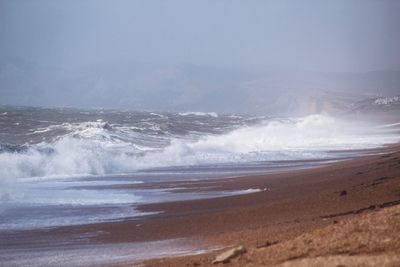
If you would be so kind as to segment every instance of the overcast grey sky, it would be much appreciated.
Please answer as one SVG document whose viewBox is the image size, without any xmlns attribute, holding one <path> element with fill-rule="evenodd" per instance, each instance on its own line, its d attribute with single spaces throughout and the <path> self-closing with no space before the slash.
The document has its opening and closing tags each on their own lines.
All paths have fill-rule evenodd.
<svg viewBox="0 0 400 267">
<path fill-rule="evenodd" d="M 250 0 L 244 1 L 224 0 L 66 0 L 0 0 L 0 57 L 9 56 L 30 60 L 42 64 L 71 67 L 92 64 L 99 61 L 132 60 L 168 64 L 185 63 L 215 65 L 262 65 L 288 67 L 312 70 L 335 71 L 359 71 L 383 69 L 400 69 L 400 1 L 392 0 L 347 0 L 339 1 L 301 0 L 285 1 Z"/>
</svg>

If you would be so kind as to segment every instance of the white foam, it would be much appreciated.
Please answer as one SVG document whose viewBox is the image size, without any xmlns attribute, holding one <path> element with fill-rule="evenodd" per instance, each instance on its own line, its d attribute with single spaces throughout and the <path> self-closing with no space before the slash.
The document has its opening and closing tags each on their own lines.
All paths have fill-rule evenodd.
<svg viewBox="0 0 400 267">
<path fill-rule="evenodd" d="M 214 112 L 181 112 L 183 113 L 178 113 L 179 115 L 184 116 L 208 116 L 216 118 L 218 117 L 218 114 Z"/>
<path fill-rule="evenodd" d="M 43 143 L 32 146 L 25 152 L 19 153 L 4 152 L 0 154 L 0 182 L 9 179 L 33 178 L 38 179 L 58 178 L 127 173 L 147 168 L 197 164 L 295 159 L 312 159 L 326 156 L 325 150 L 367 148 L 400 141 L 399 134 L 392 131 L 377 130 L 370 125 L 360 125 L 338 121 L 333 118 L 320 115 L 313 115 L 301 119 L 282 121 L 266 121 L 259 125 L 251 127 L 243 127 L 225 134 L 204 136 L 197 140 L 193 141 L 182 139 L 172 139 L 169 144 L 163 148 L 159 148 L 139 146 L 112 136 L 107 130 L 97 124 L 82 124 L 82 128 L 51 143 Z"/>
<path fill-rule="evenodd" d="M 0 251 L 0 256 L 6 266 L 14 266 L 18 267 L 23 266 L 41 267 L 56 266 L 61 267 L 72 266 L 87 267 L 98 266 L 131 265 L 147 259 L 198 254 L 206 252 L 210 250 L 216 249 L 216 247 L 208 247 L 196 240 L 194 241 L 182 239 L 173 239 L 171 240 L 166 240 L 146 242 L 106 244 L 96 245 L 91 244 L 87 245 L 73 245 L 57 247 L 52 247 L 21 249 L 11 249 Z"/>
<path fill-rule="evenodd" d="M 379 128 L 389 128 L 393 127 L 400 126 L 400 122 L 397 123 L 387 124 L 379 126 Z"/>
<path fill-rule="evenodd" d="M 264 190 L 257 188 L 250 188 L 248 189 L 233 191 L 232 194 L 248 194 L 260 192 L 264 191 Z"/>
<path fill-rule="evenodd" d="M 320 115 L 313 115 L 304 118 L 292 121 L 277 121 L 267 122 L 266 124 L 252 127 L 244 127 L 224 135 L 214 136 L 208 136 L 193 144 L 189 144 L 188 147 L 196 151 L 200 150 L 214 152 L 219 152 L 246 153 L 268 151 L 305 150 L 344 149 L 360 148 L 381 145 L 385 143 L 395 142 L 399 139 L 399 135 L 386 135 L 382 134 L 378 135 L 371 130 L 372 125 L 355 125 L 354 123 L 338 121 L 331 117 Z"/>
<path fill-rule="evenodd" d="M 9 207 L 10 205 L 27 206 L 51 206 L 58 205 L 81 206 L 115 205 L 119 205 L 139 203 L 143 201 L 142 197 L 131 192 L 120 190 L 95 190 L 94 186 L 98 186 L 99 184 L 110 185 L 119 184 L 119 182 L 111 181 L 107 183 L 94 183 L 78 181 L 74 182 L 56 181 L 50 180 L 38 182 L 29 182 L 21 181 L 3 180 L 1 184 L 0 199 L 0 208 Z"/>
<path fill-rule="evenodd" d="M 82 210 L 78 210 L 70 208 L 61 210 L 62 205 L 55 210 L 51 210 L 47 207 L 44 209 L 35 209 L 35 207 L 30 207 L 29 210 L 22 210 L 26 214 L 21 213 L 20 207 L 16 207 L 15 209 L 9 208 L 1 214 L 5 219 L 0 219 L 0 230 L 24 230 L 31 229 L 50 228 L 64 226 L 78 225 L 91 224 L 110 221 L 121 220 L 141 216 L 155 214 L 158 212 L 141 212 L 136 210 L 130 206 L 110 206 L 113 207 L 105 210 L 93 211 L 89 209 Z"/>
</svg>

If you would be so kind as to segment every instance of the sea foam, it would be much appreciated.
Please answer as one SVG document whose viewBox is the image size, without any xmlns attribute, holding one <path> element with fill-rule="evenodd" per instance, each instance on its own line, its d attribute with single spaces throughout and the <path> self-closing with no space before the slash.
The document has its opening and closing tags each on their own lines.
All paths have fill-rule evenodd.
<svg viewBox="0 0 400 267">
<path fill-rule="evenodd" d="M 252 126 L 246 126 L 221 134 L 208 134 L 193 138 L 180 138 L 176 136 L 165 138 L 156 146 L 148 146 L 138 143 L 135 139 L 146 138 L 134 132 L 128 137 L 129 130 L 125 128 L 118 132 L 106 128 L 97 122 L 89 122 L 75 126 L 74 131 L 59 137 L 53 141 L 30 145 L 27 149 L 16 152 L 5 151 L 0 154 L 0 179 L 49 178 L 62 178 L 74 176 L 116 174 L 133 172 L 149 168 L 185 165 L 281 160 L 311 159 L 325 156 L 326 150 L 335 150 L 369 148 L 399 141 L 399 135 L 395 132 L 369 125 L 357 124 L 341 121 L 334 118 L 322 115 L 313 115 L 298 119 L 276 120 L 267 120 Z"/>
</svg>

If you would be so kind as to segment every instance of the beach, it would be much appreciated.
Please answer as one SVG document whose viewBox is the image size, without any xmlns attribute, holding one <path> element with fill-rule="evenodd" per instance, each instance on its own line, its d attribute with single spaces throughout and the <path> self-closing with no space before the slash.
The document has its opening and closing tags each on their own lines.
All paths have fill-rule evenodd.
<svg viewBox="0 0 400 267">
<path fill-rule="evenodd" d="M 228 262 L 227 266 L 272 266 L 280 264 L 284 266 L 337 266 L 342 263 L 346 266 L 397 266 L 399 262 L 400 241 L 396 238 L 400 228 L 399 206 L 400 202 L 400 158 L 399 145 L 381 150 L 379 154 L 341 162 L 315 169 L 285 173 L 245 177 L 229 182 L 224 186 L 232 186 L 240 188 L 244 186 L 264 186 L 267 190 L 259 193 L 216 199 L 164 204 L 163 206 L 152 205 L 141 207 L 146 210 L 166 209 L 169 213 L 182 214 L 171 218 L 155 219 L 143 224 L 140 229 L 131 236 L 142 236 L 138 233 L 152 233 L 142 238 L 168 238 L 188 236 L 219 248 L 229 248 L 243 245 L 248 252 Z M 173 258 L 166 258 L 144 262 L 144 266 L 211 266 L 214 259 L 223 249 L 204 254 Z"/>
<path fill-rule="evenodd" d="M 186 181 L 183 190 L 193 194 L 197 190 L 225 191 L 255 190 L 251 193 L 213 198 L 138 205 L 138 211 L 153 215 L 127 220 L 22 231 L 19 235 L 7 232 L 1 233 L 2 258 L 7 260 L 5 266 L 19 266 L 23 263 L 33 266 L 51 266 L 53 261 L 70 260 L 70 266 L 130 266 L 134 265 L 155 266 L 211 266 L 216 255 L 232 247 L 243 246 L 247 252 L 229 261 L 228 266 L 274 266 L 280 264 L 287 266 L 308 266 L 313 262 L 318 266 L 321 259 L 326 264 L 326 257 L 332 257 L 333 262 L 355 260 L 374 265 L 393 266 L 399 263 L 398 253 L 400 248 L 398 240 L 391 237 L 398 235 L 400 218 L 397 206 L 400 202 L 400 148 L 397 144 L 381 148 L 373 149 L 365 156 L 342 160 L 311 168 L 229 178 L 219 178 L 207 180 Z M 102 253 L 109 256 L 114 250 L 116 258 L 94 260 L 95 256 Z M 21 262 L 11 259 L 27 253 L 33 256 Z M 390 227 L 377 233 L 375 224 L 381 220 L 377 227 Z M 371 239 L 379 245 L 369 246 Z M 177 182 L 169 181 L 170 185 L 175 188 Z M 356 231 L 351 228 L 353 224 L 359 225 Z M 351 225 L 349 230 L 341 226 Z M 75 255 L 75 260 L 70 255 Z"/>
</svg>

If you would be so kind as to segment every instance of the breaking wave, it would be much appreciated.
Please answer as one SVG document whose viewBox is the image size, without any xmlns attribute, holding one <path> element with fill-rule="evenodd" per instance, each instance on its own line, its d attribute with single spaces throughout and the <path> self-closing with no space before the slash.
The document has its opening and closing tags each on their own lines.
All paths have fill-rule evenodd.
<svg viewBox="0 0 400 267">
<path fill-rule="evenodd" d="M 179 115 L 184 116 L 208 116 L 216 118 L 218 117 L 218 114 L 214 112 L 182 112 L 184 113 L 179 113 Z"/>
<path fill-rule="evenodd" d="M 163 125 L 152 125 L 151 132 L 144 133 L 135 127 L 117 126 L 101 121 L 70 124 L 66 123 L 35 130 L 43 132 L 56 131 L 64 133 L 49 141 L 45 141 L 35 144 L 19 146 L 5 145 L 0 146 L 0 178 L 19 179 L 36 177 L 43 178 L 50 178 L 72 176 L 113 174 L 127 173 L 149 168 L 188 165 L 240 162 L 320 158 L 326 156 L 326 151 L 331 150 L 354 149 L 378 146 L 399 141 L 399 136 L 392 131 L 386 131 L 385 128 L 344 122 L 324 115 L 313 115 L 298 119 L 263 120 L 256 125 L 249 126 L 245 125 L 224 133 L 196 135 L 176 135 L 160 134 Z"/>
</svg>

